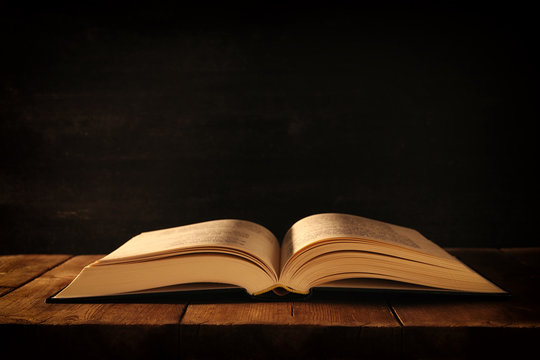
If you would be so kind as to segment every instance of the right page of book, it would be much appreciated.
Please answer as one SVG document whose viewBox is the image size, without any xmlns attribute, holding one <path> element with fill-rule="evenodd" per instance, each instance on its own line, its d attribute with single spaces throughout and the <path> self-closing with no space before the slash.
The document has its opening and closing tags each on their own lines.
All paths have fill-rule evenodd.
<svg viewBox="0 0 540 360">
<path fill-rule="evenodd" d="M 338 213 L 326 213 L 309 216 L 300 220 L 291 227 L 285 236 L 282 243 L 281 266 L 283 266 L 290 257 L 298 251 L 318 241 L 330 238 L 362 238 L 385 242 L 404 247 L 424 253 L 443 258 L 450 259 L 455 259 L 445 251 L 422 235 L 417 231 L 412 229 L 358 216 Z"/>
</svg>

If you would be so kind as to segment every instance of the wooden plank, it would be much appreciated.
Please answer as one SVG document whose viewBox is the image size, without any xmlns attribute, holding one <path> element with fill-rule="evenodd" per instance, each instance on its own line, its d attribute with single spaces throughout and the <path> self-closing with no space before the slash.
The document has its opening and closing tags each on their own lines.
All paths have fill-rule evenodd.
<svg viewBox="0 0 540 360">
<path fill-rule="evenodd" d="M 13 288 L 7 287 L 0 287 L 0 296 L 1 296 L 11 291 L 12 289 L 13 291 Z"/>
<path fill-rule="evenodd" d="M 423 326 L 482 326 L 495 327 L 499 326 L 508 327 L 540 327 L 540 308 L 534 300 L 539 295 L 533 290 L 539 286 L 539 278 L 534 276 L 521 264 L 495 249 L 455 249 L 449 251 L 454 255 L 459 257 L 465 263 L 500 286 L 510 291 L 512 296 L 508 297 L 436 297 L 432 298 L 420 297 L 412 297 L 393 302 L 392 305 L 397 314 L 404 325 Z"/>
<path fill-rule="evenodd" d="M 377 295 L 315 297 L 307 301 L 275 302 L 240 301 L 227 303 L 196 303 L 187 307 L 183 304 L 48 304 L 43 301 L 69 283 L 82 267 L 102 256 L 80 256 L 74 257 L 18 288 L 3 287 L 7 292 L 0 300 L 0 337 L 23 357 L 37 357 L 44 353 L 77 354 L 77 358 L 99 358 L 106 354 L 111 357 L 130 359 L 154 356 L 165 358 L 237 357 L 260 358 L 322 357 L 345 358 L 357 357 L 390 358 L 402 355 L 406 358 L 439 357 L 444 350 L 444 357 L 509 356 L 519 348 L 525 353 L 533 350 L 536 339 L 540 337 L 539 276 L 531 270 L 535 255 L 515 250 L 473 249 L 454 249 L 449 251 L 467 264 L 512 293 L 510 298 Z"/>
<path fill-rule="evenodd" d="M 78 357 L 93 358 L 113 355 L 122 358 L 139 358 L 143 356 L 157 356 L 167 358 L 177 357 L 178 345 L 178 323 L 186 304 L 45 304 L 45 299 L 58 291 L 69 283 L 83 267 L 102 256 L 77 256 L 0 298 L 0 330 L 2 338 L 8 343 L 16 345 L 20 353 L 29 357 L 49 352 L 53 354 L 59 351 L 74 352 Z M 26 344 L 34 344 L 30 348 Z"/>
<path fill-rule="evenodd" d="M 387 304 L 381 297 L 362 294 L 351 294 L 347 301 L 327 297 L 324 302 L 320 300 L 303 302 L 295 302 L 293 305 L 293 315 L 295 324 L 323 326 L 370 327 L 383 328 L 399 327 L 400 324 L 397 322 Z"/>
<path fill-rule="evenodd" d="M 249 302 L 229 304 L 189 304 L 181 323 L 180 340 L 182 355 L 187 358 L 196 357 L 215 357 L 230 353 L 230 357 L 253 358 L 331 357 L 340 358 L 367 356 L 378 358 L 393 357 L 399 353 L 400 326 L 382 299 L 369 297 L 351 302 L 324 300 L 270 303 L 264 302 Z M 211 342 L 212 346 L 200 346 Z"/>
<path fill-rule="evenodd" d="M 286 302 L 270 302 L 266 303 L 252 302 L 228 303 L 216 304 L 212 303 L 206 304 L 190 304 L 187 309 L 181 323 L 185 325 L 211 324 L 218 326 L 224 325 L 226 326 L 235 325 L 258 324 L 262 325 L 285 324 L 291 324 L 292 320 L 291 311 L 292 303 Z"/>
<path fill-rule="evenodd" d="M 20 255 L 10 255 L 0 256 L 0 286 L 15 288 L 36 277 L 60 263 L 68 259 L 71 255 L 51 255 L 29 254 L 22 254 Z"/>
<path fill-rule="evenodd" d="M 0 299 L 0 322 L 5 323 L 34 324 L 67 325 L 84 324 L 145 325 L 177 324 L 184 310 L 185 304 L 48 304 L 44 302 L 46 298 L 56 293 L 70 282 L 84 266 L 103 256 L 101 255 L 87 255 L 74 257 L 58 267 L 47 272 L 40 277 L 13 291 Z"/>
<path fill-rule="evenodd" d="M 533 276 L 519 263 L 500 251 L 493 249 L 450 249 L 449 251 L 480 273 L 512 293 L 512 297 L 452 296 L 398 296 L 388 299 L 396 314 L 403 325 L 403 346 L 404 354 L 409 357 L 436 357 L 443 349 L 446 356 L 452 358 L 482 356 L 510 356 L 518 348 L 526 352 L 536 346 L 534 339 L 540 335 L 540 309 L 537 301 L 538 297 L 531 289 L 538 288 L 538 278 Z"/>
</svg>

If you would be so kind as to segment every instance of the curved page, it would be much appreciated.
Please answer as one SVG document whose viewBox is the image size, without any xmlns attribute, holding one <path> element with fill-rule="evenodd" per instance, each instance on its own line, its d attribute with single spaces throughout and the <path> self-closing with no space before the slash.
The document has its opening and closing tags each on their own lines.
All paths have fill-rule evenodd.
<svg viewBox="0 0 540 360">
<path fill-rule="evenodd" d="M 96 265 L 117 263 L 127 260 L 137 261 L 139 259 L 146 259 L 155 256 L 162 256 L 168 253 L 173 255 L 177 252 L 189 249 L 202 247 L 206 248 L 213 247 L 217 248 L 224 247 L 239 250 L 257 257 L 277 273 L 279 266 L 279 243 L 273 234 L 263 226 L 248 221 L 231 219 L 217 220 L 172 228 L 141 233 L 99 261 Z"/>
</svg>

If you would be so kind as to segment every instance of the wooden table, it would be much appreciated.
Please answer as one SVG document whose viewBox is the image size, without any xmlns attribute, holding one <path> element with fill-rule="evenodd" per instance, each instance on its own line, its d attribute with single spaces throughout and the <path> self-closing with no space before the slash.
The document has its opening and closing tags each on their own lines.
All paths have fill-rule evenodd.
<svg viewBox="0 0 540 360">
<path fill-rule="evenodd" d="M 521 249 L 447 249 L 464 262 L 512 293 L 509 298 L 487 297 L 381 294 L 358 294 L 346 297 L 318 297 L 305 301 L 273 302 L 235 301 L 221 303 L 197 302 L 74 304 L 47 304 L 45 299 L 67 285 L 83 267 L 102 255 L 12 255 L 0 257 L 0 340 L 2 354 L 16 353 L 18 358 L 36 358 L 49 355 L 72 359 L 105 357 L 133 359 L 152 356 L 162 358 L 390 358 L 457 358 L 522 355 L 535 351 L 540 337 L 540 248 Z"/>
</svg>

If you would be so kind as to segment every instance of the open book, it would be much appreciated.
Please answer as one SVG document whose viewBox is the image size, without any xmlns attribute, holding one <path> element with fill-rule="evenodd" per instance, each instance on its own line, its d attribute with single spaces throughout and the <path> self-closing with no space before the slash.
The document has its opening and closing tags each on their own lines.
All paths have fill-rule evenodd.
<svg viewBox="0 0 540 360">
<path fill-rule="evenodd" d="M 276 237 L 265 227 L 249 221 L 228 219 L 211 221 L 143 233 L 134 237 L 105 257 L 85 267 L 71 283 L 50 300 L 56 300 L 171 291 L 184 291 L 226 288 L 243 288 L 250 294 L 255 296 L 271 292 L 278 294 L 296 293 L 307 294 L 314 288 L 380 289 L 482 293 L 506 293 L 504 291 L 475 272 L 415 230 L 353 215 L 333 213 L 311 215 L 296 222 L 288 231 L 280 244 Z"/>
</svg>

